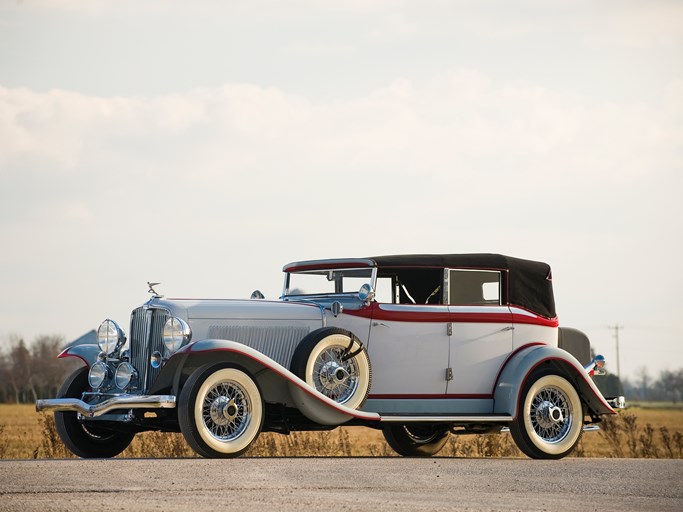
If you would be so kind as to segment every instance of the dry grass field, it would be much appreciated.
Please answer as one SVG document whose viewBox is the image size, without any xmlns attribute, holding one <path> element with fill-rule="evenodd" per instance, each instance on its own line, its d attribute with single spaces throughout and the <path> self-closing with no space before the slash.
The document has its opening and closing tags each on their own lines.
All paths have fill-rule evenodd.
<svg viewBox="0 0 683 512">
<path fill-rule="evenodd" d="M 662 408 L 634 407 L 622 412 L 616 417 L 602 423 L 600 432 L 585 433 L 573 456 L 584 457 L 640 457 L 683 458 L 683 408 Z M 358 427 L 343 427 L 327 432 L 294 433 L 288 436 L 271 433 L 263 433 L 249 451 L 247 456 L 390 456 L 395 455 L 385 442 L 380 431 Z M 53 416 L 36 413 L 32 405 L 14 405 L 0 404 L 0 459 L 60 458 L 71 456 L 55 434 Z M 438 456 L 479 457 L 521 456 L 509 434 L 450 436 L 448 444 Z M 194 457 L 194 453 L 188 448 L 181 434 L 169 434 L 150 432 L 138 435 L 132 444 L 121 456 L 137 458 L 154 457 Z"/>
</svg>

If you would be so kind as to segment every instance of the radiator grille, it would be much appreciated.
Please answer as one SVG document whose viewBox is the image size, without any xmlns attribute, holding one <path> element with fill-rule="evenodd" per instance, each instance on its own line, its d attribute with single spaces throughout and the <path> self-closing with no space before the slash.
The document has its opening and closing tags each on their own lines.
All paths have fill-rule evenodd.
<svg viewBox="0 0 683 512">
<path fill-rule="evenodd" d="M 153 369 L 150 364 L 150 358 L 153 352 L 158 351 L 163 355 L 164 349 L 162 338 L 163 328 L 169 315 L 167 311 L 159 309 L 149 309 L 141 307 L 134 310 L 131 316 L 131 334 L 130 345 L 131 363 L 138 372 L 138 388 L 142 393 L 146 393 L 160 373 L 161 368 Z"/>
</svg>

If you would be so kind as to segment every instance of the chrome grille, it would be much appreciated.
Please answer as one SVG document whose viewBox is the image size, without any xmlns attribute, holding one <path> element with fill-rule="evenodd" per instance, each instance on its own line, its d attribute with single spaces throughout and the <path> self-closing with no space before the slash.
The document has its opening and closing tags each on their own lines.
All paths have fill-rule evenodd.
<svg viewBox="0 0 683 512">
<path fill-rule="evenodd" d="M 134 310 L 131 316 L 131 331 L 130 347 L 131 363 L 138 372 L 138 390 L 144 393 L 148 391 L 154 381 L 158 376 L 161 370 L 152 368 L 150 364 L 150 358 L 153 352 L 158 351 L 163 355 L 164 349 L 162 338 L 163 328 L 169 315 L 167 311 L 159 309 L 150 309 L 141 307 Z"/>
</svg>

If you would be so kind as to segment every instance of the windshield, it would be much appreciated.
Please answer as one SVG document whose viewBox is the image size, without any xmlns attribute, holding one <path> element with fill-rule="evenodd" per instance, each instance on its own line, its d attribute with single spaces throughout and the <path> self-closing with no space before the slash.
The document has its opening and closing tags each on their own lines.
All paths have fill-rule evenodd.
<svg viewBox="0 0 683 512">
<path fill-rule="evenodd" d="M 286 277 L 285 290 L 285 296 L 311 296 L 350 293 L 357 293 L 363 284 L 373 284 L 373 268 L 366 267 L 357 269 L 320 269 L 298 272 L 289 272 Z"/>
</svg>

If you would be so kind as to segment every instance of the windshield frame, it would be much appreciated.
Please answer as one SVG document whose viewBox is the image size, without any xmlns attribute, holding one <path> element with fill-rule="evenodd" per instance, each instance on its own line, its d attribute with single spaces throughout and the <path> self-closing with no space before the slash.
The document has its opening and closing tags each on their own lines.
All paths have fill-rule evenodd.
<svg viewBox="0 0 683 512">
<path fill-rule="evenodd" d="M 352 267 L 331 265 L 330 267 L 302 270 L 296 270 L 286 271 L 282 295 L 280 299 L 284 301 L 293 299 L 298 300 L 305 300 L 319 297 L 334 298 L 357 298 L 359 290 L 343 292 L 320 292 L 308 294 L 290 294 L 290 287 L 292 274 L 306 274 L 313 275 L 317 274 L 323 276 L 332 272 L 337 272 L 342 274 L 355 271 L 366 271 L 370 270 L 370 275 L 369 280 L 365 283 L 369 283 L 373 290 L 375 290 L 378 270 L 376 266 L 369 267 L 365 266 Z"/>
</svg>

